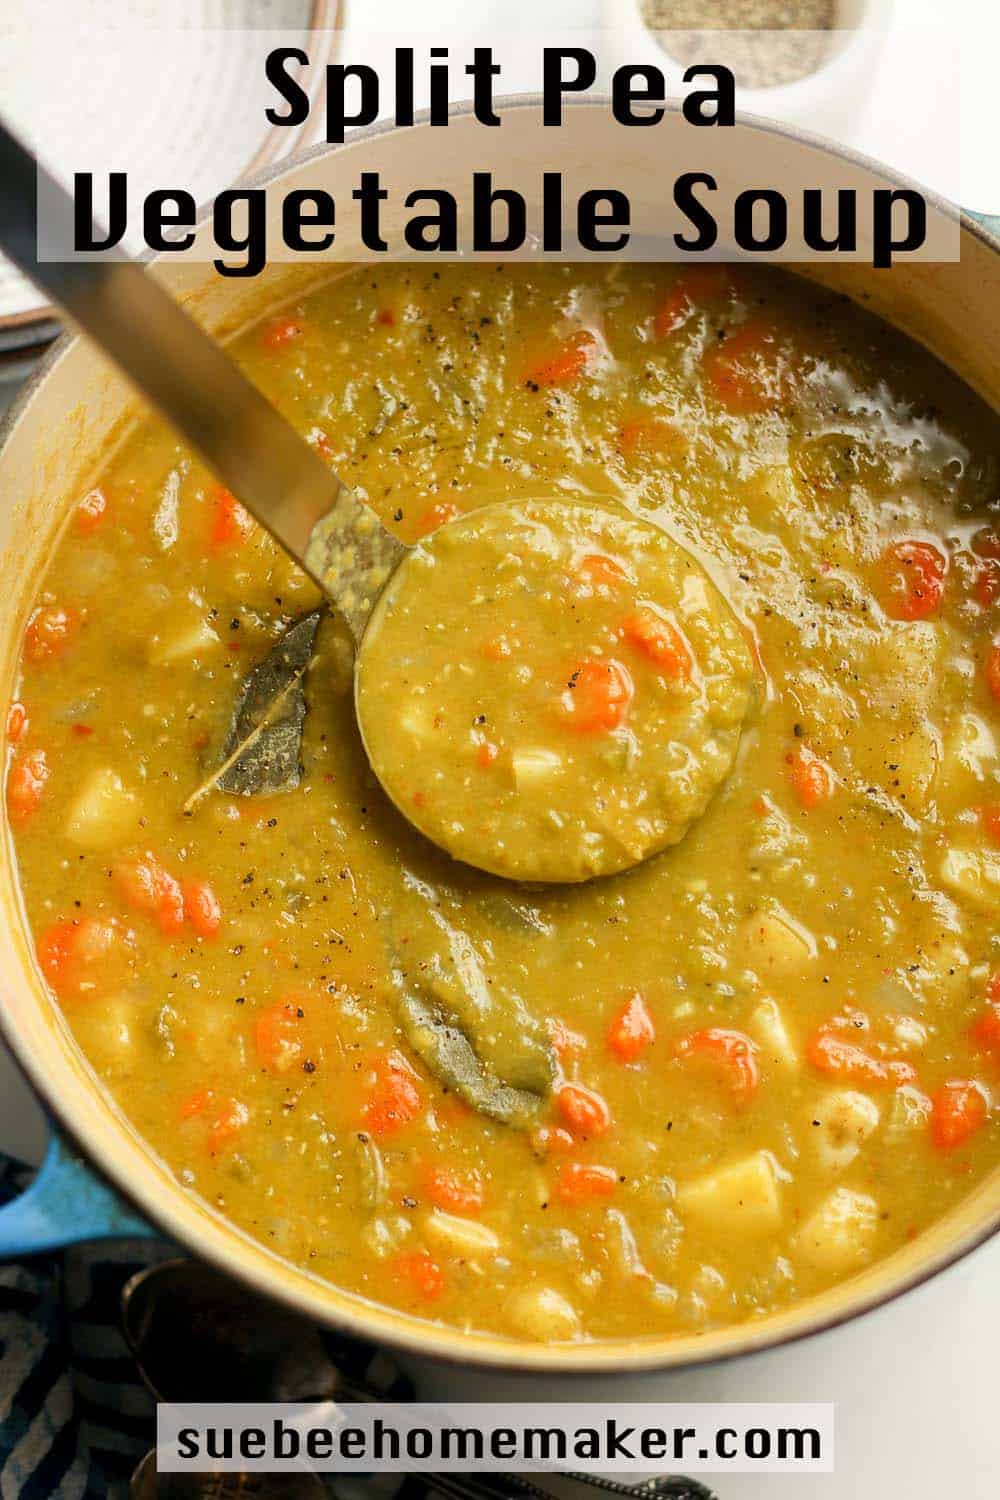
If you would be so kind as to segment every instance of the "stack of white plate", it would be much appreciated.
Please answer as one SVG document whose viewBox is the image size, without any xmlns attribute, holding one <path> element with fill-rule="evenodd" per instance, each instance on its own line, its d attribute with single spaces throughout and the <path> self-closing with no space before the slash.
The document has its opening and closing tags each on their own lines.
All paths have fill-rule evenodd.
<svg viewBox="0 0 1000 1500">
<path fill-rule="evenodd" d="M 4 0 L 0 31 L 0 107 L 6 120 L 68 186 L 75 171 L 93 171 L 100 182 L 110 170 L 126 170 L 134 201 L 153 188 L 186 187 L 200 204 L 268 162 L 290 154 L 302 142 L 303 130 L 270 125 L 264 107 L 278 103 L 264 76 L 263 61 L 272 45 L 300 46 L 308 52 L 310 64 L 300 77 L 304 87 L 316 98 L 340 19 L 341 0 L 173 0 L 169 7 L 156 0 L 67 0 L 41 8 L 35 0 Z M 0 378 L 19 378 L 36 352 L 58 332 L 58 323 L 39 292 L 0 258 Z M 125 240 L 125 248 L 136 252 L 142 246 Z"/>
</svg>

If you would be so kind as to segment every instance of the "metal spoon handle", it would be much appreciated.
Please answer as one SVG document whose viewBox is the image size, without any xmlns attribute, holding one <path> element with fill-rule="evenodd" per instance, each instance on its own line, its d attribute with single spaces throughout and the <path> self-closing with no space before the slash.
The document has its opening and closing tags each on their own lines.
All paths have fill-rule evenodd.
<svg viewBox="0 0 1000 1500">
<path fill-rule="evenodd" d="M 73 200 L 0 120 L 0 180 L 3 184 L 0 247 L 26 276 L 73 319 L 196 450 L 212 470 L 343 611 L 358 640 L 380 587 L 406 550 L 356 494 L 338 478 L 221 349 L 138 263 L 114 249 L 94 263 L 39 259 L 38 227 L 52 244 L 72 244 Z M 39 227 L 38 204 L 43 196 L 46 216 Z"/>
</svg>

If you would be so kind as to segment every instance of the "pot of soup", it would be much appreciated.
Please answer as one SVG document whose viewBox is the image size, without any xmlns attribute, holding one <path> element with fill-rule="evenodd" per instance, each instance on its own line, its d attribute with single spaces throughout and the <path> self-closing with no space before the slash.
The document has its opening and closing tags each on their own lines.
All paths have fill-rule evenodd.
<svg viewBox="0 0 1000 1500">
<path fill-rule="evenodd" d="M 1000 246 L 965 220 L 959 262 L 872 269 L 548 262 L 371 264 L 273 265 L 257 281 L 226 280 L 190 261 L 152 268 L 399 536 L 426 549 L 428 584 L 405 595 L 408 649 L 375 656 L 363 689 L 396 760 L 391 802 L 364 757 L 354 710 L 352 641 L 310 582 L 81 340 L 63 340 L 10 420 L 0 460 L 7 777 L 1 972 L 5 1037 L 67 1137 L 32 1196 L 0 1214 L 0 1241 L 9 1252 L 135 1226 L 134 1212 L 183 1246 L 310 1318 L 417 1357 L 547 1375 L 659 1372 L 766 1348 L 858 1315 L 951 1263 L 1000 1225 L 1000 954 L 994 921 L 1000 877 Z M 270 184 L 346 190 L 367 165 L 402 179 L 428 147 L 421 127 L 368 134 L 273 173 Z M 640 131 L 625 152 L 585 105 L 552 153 L 595 179 L 652 181 L 665 137 Z M 599 879 L 546 880 L 544 821 L 517 818 L 518 791 L 625 851 Z M 832 148 L 749 122 L 766 180 L 810 181 Z M 413 824 L 503 835 L 516 881 L 441 853 Z M 479 149 L 472 122 L 453 122 L 448 172 L 466 179 Z M 457 590 L 434 592 L 434 548 L 470 548 Z M 516 164 L 528 102 L 514 103 L 493 149 Z M 530 501 L 505 534 L 475 517 L 488 502 Z M 663 808 L 626 794 L 653 765 L 672 790 Z M 79 1155 L 100 1175 L 80 1186 Z"/>
</svg>

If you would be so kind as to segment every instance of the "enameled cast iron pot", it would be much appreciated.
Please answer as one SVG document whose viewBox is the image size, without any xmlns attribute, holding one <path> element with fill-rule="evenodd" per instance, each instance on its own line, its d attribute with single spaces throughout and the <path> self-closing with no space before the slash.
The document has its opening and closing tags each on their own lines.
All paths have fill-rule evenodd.
<svg viewBox="0 0 1000 1500">
<path fill-rule="evenodd" d="M 1000 1229 L 1000 1171 L 909 1246 L 824 1295 L 761 1320 L 705 1333 L 600 1344 L 547 1347 L 436 1327 L 351 1297 L 283 1261 L 183 1188 L 123 1118 L 76 1048 L 38 973 L 23 923 L 9 842 L 0 855 L 0 1016 L 6 1041 L 73 1147 L 56 1138 L 34 1188 L 0 1212 L 0 1255 L 11 1256 L 91 1238 L 156 1231 L 314 1320 L 397 1350 L 408 1361 L 486 1366 L 499 1373 L 600 1376 L 672 1370 L 761 1350 L 842 1322 L 913 1287 Z M 120 430 L 134 403 L 125 385 L 84 341 L 67 336 L 57 345 L 8 419 L 0 454 L 0 660 L 7 702 L 25 619 L 63 512 Z M 959 263 L 908 263 L 880 273 L 863 264 L 802 268 L 858 299 L 931 348 L 996 407 L 1000 407 L 1000 241 L 971 217 L 962 217 Z M 445 138 L 424 126 L 363 132 L 337 150 L 321 149 L 258 180 L 275 200 L 290 188 L 324 186 L 339 200 L 366 170 L 378 170 L 388 184 L 418 184 L 424 176 L 464 197 L 472 171 L 491 166 L 497 181 L 533 192 L 539 173 L 538 101 L 520 98 L 504 104 L 504 126 L 486 141 L 470 115 L 458 112 Z M 604 104 L 579 104 L 563 130 L 546 132 L 545 169 L 562 168 L 569 183 L 618 185 L 630 194 L 636 227 L 656 236 L 661 192 L 673 177 L 684 124 L 674 110 L 656 130 L 610 130 Z M 744 121 L 737 150 L 731 132 L 705 131 L 722 198 L 754 180 L 792 189 L 817 182 L 845 155 L 827 144 L 756 121 Z M 207 264 L 159 260 L 153 270 L 210 330 L 223 337 L 331 269 L 273 264 L 256 280 L 223 280 Z M 862 162 L 872 181 L 892 185 L 891 175 Z M 350 243 L 335 247 L 340 262 L 351 261 Z"/>
</svg>

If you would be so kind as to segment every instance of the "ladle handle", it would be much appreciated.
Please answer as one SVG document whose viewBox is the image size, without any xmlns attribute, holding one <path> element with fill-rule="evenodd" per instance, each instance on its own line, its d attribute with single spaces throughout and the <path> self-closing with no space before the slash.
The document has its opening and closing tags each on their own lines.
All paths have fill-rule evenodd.
<svg viewBox="0 0 1000 1500">
<path fill-rule="evenodd" d="M 73 244 L 74 200 L 0 120 L 0 180 L 3 184 L 0 247 L 27 277 L 74 320 L 198 452 L 210 468 L 340 607 L 342 566 L 346 593 L 343 609 L 358 639 L 377 591 L 373 580 L 386 577 L 405 549 L 254 386 L 219 346 L 191 319 L 144 267 L 114 248 L 95 261 L 47 259 Z M 357 569 L 359 532 L 365 538 L 365 568 Z M 313 535 L 326 518 L 320 540 Z"/>
</svg>

